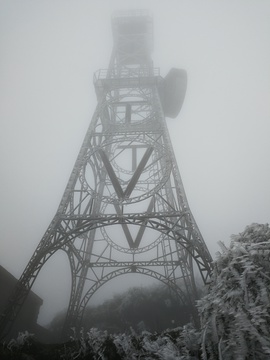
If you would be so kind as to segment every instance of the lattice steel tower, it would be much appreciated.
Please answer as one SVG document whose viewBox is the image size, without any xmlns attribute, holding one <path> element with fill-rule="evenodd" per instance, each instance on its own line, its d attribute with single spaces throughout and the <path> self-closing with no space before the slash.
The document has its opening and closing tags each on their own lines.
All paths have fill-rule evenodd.
<svg viewBox="0 0 270 360">
<path fill-rule="evenodd" d="M 211 268 L 211 257 L 189 208 L 166 125 L 165 116 L 176 117 L 180 110 L 185 94 L 187 77 L 185 71 L 173 69 L 164 79 L 159 74 L 159 68 L 154 68 L 150 56 L 152 49 L 152 19 L 146 11 L 133 11 L 118 14 L 112 18 L 114 45 L 108 70 L 99 70 L 94 76 L 94 82 L 98 104 L 56 214 L 21 277 L 1 323 L 1 331 L 5 332 L 18 313 L 42 266 L 59 249 L 65 250 L 69 258 L 72 277 L 71 292 L 65 327 L 79 326 L 89 299 L 106 282 L 122 274 L 137 273 L 147 275 L 159 280 L 171 287 L 183 303 L 192 303 L 196 295 L 194 272 L 200 274 L 204 282 L 208 281 Z"/>
</svg>

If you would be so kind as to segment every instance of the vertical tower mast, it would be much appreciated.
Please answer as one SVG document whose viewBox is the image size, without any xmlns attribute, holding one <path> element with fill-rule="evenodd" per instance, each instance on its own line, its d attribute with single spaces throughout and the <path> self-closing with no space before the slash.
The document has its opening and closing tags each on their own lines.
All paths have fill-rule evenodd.
<svg viewBox="0 0 270 360">
<path fill-rule="evenodd" d="M 180 110 L 184 98 L 187 80 L 185 71 L 172 69 L 164 80 L 159 74 L 159 69 L 152 66 L 151 54 L 153 37 L 151 16 L 145 11 L 119 12 L 112 20 L 114 45 L 108 70 L 98 70 L 93 77 L 98 103 L 56 215 L 34 253 L 20 279 L 0 324 L 0 330 L 4 333 L 13 322 L 44 263 L 59 249 L 65 250 L 69 259 L 72 277 L 71 292 L 65 326 L 66 332 L 72 326 L 79 327 L 87 304 L 94 293 L 108 281 L 118 276 L 132 273 L 150 276 L 168 285 L 178 296 L 181 302 L 192 304 L 196 297 L 195 270 L 206 284 L 211 270 L 211 257 L 189 208 L 165 121 L 165 116 L 176 117 Z"/>
</svg>

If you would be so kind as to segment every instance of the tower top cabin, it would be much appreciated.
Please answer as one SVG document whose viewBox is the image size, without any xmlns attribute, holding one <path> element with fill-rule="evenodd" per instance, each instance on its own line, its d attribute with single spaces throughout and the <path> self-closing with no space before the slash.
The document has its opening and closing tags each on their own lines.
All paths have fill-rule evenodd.
<svg viewBox="0 0 270 360">
<path fill-rule="evenodd" d="M 147 10 L 134 10 L 132 11 L 122 11 L 115 13 L 112 19 L 112 28 L 116 61 L 121 66 L 133 66 L 137 65 L 144 66 L 152 66 L 151 54 L 153 47 L 153 18 Z"/>
<path fill-rule="evenodd" d="M 159 68 L 154 68 L 152 63 L 151 54 L 153 50 L 153 19 L 148 10 L 131 10 L 129 11 L 120 11 L 114 14 L 112 18 L 112 28 L 114 44 L 113 59 L 112 67 L 110 73 L 110 77 L 118 76 L 123 77 L 129 76 L 134 77 L 138 77 L 145 76 L 149 78 L 149 85 L 152 85 L 153 81 L 152 77 L 158 74 L 158 89 L 165 116 L 175 118 L 179 113 L 183 103 L 185 96 L 187 84 L 187 74 L 185 70 L 172 68 L 163 80 L 159 75 Z"/>
</svg>

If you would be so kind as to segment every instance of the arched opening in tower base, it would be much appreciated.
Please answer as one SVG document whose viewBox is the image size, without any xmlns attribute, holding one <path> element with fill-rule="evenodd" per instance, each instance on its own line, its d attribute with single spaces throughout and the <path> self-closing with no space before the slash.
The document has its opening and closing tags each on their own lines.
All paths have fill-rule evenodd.
<svg viewBox="0 0 270 360">
<path fill-rule="evenodd" d="M 78 337 L 82 328 L 89 330 L 92 326 L 110 332 L 120 332 L 129 331 L 130 327 L 136 331 L 146 330 L 155 332 L 164 330 L 170 327 L 182 326 L 187 323 L 192 321 L 196 321 L 195 317 L 193 300 L 188 298 L 184 288 L 184 284 L 176 285 L 156 271 L 149 269 L 137 267 L 136 269 L 130 268 L 124 268 L 113 271 L 105 277 L 97 284 L 88 290 L 82 300 L 79 315 L 78 313 L 77 323 L 72 325 L 72 336 L 75 328 Z M 71 334 L 70 329 L 64 328 L 64 338 L 69 334 Z M 90 298 L 92 304 L 88 307 Z"/>
</svg>

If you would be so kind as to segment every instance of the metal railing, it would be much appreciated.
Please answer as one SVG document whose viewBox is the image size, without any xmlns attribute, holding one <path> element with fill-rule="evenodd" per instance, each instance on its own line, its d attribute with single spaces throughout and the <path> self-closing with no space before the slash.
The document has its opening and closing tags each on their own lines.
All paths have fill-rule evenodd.
<svg viewBox="0 0 270 360">
<path fill-rule="evenodd" d="M 160 69 L 158 68 L 147 67 L 145 68 L 137 67 L 139 68 L 125 68 L 120 70 L 116 69 L 100 69 L 95 72 L 93 76 L 93 82 L 95 85 L 98 80 L 111 79 L 119 79 L 123 78 L 127 79 L 134 78 L 147 77 L 151 77 L 160 76 Z"/>
</svg>

